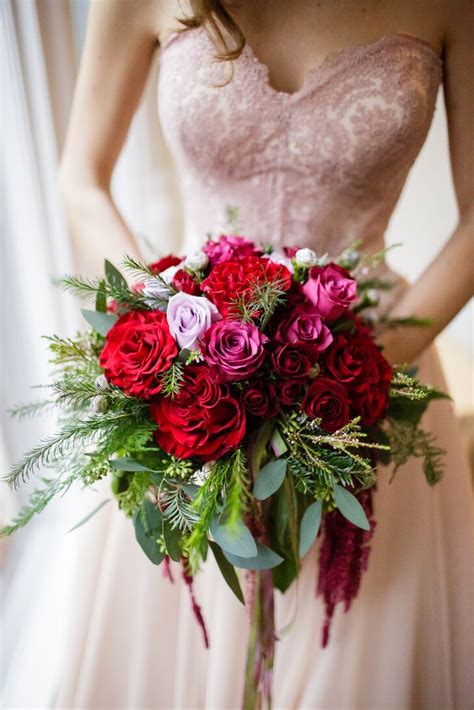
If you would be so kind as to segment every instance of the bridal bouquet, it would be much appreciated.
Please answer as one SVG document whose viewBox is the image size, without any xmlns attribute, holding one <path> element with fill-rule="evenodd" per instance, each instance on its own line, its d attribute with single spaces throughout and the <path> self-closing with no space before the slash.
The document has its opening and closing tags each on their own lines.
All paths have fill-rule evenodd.
<svg viewBox="0 0 474 710">
<path fill-rule="evenodd" d="M 152 563 L 163 564 L 171 579 L 170 559 L 180 564 L 206 644 L 208 640 L 203 616 L 194 594 L 193 578 L 210 553 L 234 595 L 248 606 L 251 625 L 245 705 L 252 708 L 258 694 L 268 697 L 276 636 L 273 621 L 273 589 L 285 591 L 298 575 L 304 558 L 320 534 L 318 592 L 327 608 L 321 643 L 328 643 L 330 621 L 337 603 L 348 609 L 359 588 L 374 528 L 372 495 L 377 479 L 376 462 L 393 463 L 394 471 L 411 456 L 421 456 L 428 484 L 439 481 L 441 452 L 419 423 L 429 400 L 445 395 L 419 382 L 408 369 L 392 369 L 375 343 L 376 330 L 392 325 L 388 317 L 376 319 L 377 290 L 391 287 L 373 274 L 384 254 L 364 257 L 351 247 L 332 261 L 306 248 L 277 251 L 239 236 L 222 236 L 186 258 L 169 256 L 147 265 L 126 257 L 122 266 L 137 279 L 133 285 L 108 261 L 103 279 L 89 280 L 73 277 L 62 279 L 66 288 L 95 300 L 95 309 L 82 311 L 91 328 L 71 339 L 53 336 L 48 340 L 56 373 L 45 401 L 15 410 L 21 416 L 55 405 L 62 408 L 61 430 L 28 453 L 7 478 L 13 485 L 40 467 L 54 468 L 13 523 L 2 531 L 6 536 L 19 528 L 75 482 L 89 487 L 108 475 L 118 507 L 133 520 L 136 540 Z"/>
</svg>

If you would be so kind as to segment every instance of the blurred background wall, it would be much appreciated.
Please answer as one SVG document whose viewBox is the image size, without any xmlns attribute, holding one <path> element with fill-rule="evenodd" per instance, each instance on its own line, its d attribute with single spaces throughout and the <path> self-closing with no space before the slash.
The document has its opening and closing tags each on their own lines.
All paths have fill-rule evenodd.
<svg viewBox="0 0 474 710">
<path fill-rule="evenodd" d="M 56 332 L 67 335 L 80 326 L 76 304 L 60 294 L 52 283 L 55 277 L 73 268 L 74 261 L 57 191 L 56 172 L 65 133 L 87 20 L 88 0 L 2 0 L 1 85 L 2 89 L 0 182 L 2 189 L 0 220 L 2 240 L 2 347 L 1 378 L 2 400 L 0 454 L 2 473 L 29 446 L 54 428 L 54 418 L 17 422 L 10 419 L 6 410 L 15 403 L 30 401 L 35 395 L 30 386 L 48 381 L 47 355 L 41 334 Z M 13 682 L 10 669 L 20 666 L 38 706 L 48 706 L 60 644 L 53 642 L 61 635 L 61 610 L 65 609 L 64 589 L 70 560 L 74 555 L 74 537 L 63 535 L 81 516 L 80 494 L 70 493 L 67 504 L 53 505 L 34 524 L 11 541 L 0 541 L 0 570 L 3 601 L 1 655 L 3 682 L 7 689 Z M 181 223 L 178 187 L 171 160 L 161 135 L 156 110 L 157 57 L 142 101 L 114 175 L 113 192 L 120 209 L 149 257 L 153 248 L 162 254 L 178 248 Z M 403 242 L 403 246 L 390 253 L 390 264 L 410 280 L 416 279 L 437 253 L 456 225 L 457 213 L 450 172 L 445 110 L 441 92 L 429 136 L 411 173 L 387 234 L 388 243 Z M 440 352 L 461 423 L 468 439 L 473 407 L 474 305 L 468 304 L 439 339 Z M 3 488 L 0 494 L 0 523 L 11 517 L 28 491 L 28 486 L 13 495 Z M 50 640 L 50 655 L 36 649 L 33 640 L 42 634 Z M 40 652 L 43 672 L 36 670 Z M 50 609 L 49 614 L 38 614 L 38 609 Z M 29 627 L 29 636 L 20 632 Z"/>
</svg>

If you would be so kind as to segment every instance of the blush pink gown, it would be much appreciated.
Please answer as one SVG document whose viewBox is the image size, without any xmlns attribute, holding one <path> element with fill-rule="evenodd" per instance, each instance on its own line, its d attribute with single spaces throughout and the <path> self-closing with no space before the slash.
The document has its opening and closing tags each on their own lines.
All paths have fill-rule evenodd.
<svg viewBox="0 0 474 710">
<path fill-rule="evenodd" d="M 173 36 L 163 49 L 159 86 L 160 121 L 181 176 L 186 223 L 185 252 L 200 247 L 207 232 L 221 228 L 225 206 L 238 206 L 242 234 L 278 245 L 304 245 L 333 254 L 360 237 L 369 251 L 382 248 L 385 230 L 407 176 L 429 130 L 443 67 L 434 50 L 420 39 L 402 34 L 387 36 L 367 46 L 348 48 L 309 73 L 303 88 L 291 95 L 273 89 L 266 69 L 247 46 L 233 66 L 232 81 L 218 88 L 230 66 L 212 62 L 214 47 L 200 29 Z M 315 595 L 317 545 L 307 556 L 301 578 L 284 597 L 277 593 L 277 626 L 280 631 L 274 675 L 274 707 L 287 710 L 296 708 L 384 710 L 468 708 L 474 697 L 472 682 L 472 517 L 469 472 L 461 450 L 452 409 L 449 403 L 434 403 L 425 421 L 447 451 L 445 479 L 435 489 L 428 488 L 418 462 L 410 462 L 389 486 L 389 472 L 382 469 L 375 503 L 377 526 L 369 568 L 354 606 L 347 615 L 338 608 L 328 649 L 319 647 L 324 608 Z M 210 561 L 195 584 L 212 644 L 207 652 L 191 612 L 188 594 L 175 570 L 174 586 L 145 558 L 135 542 L 131 523 L 110 506 L 80 531 L 77 583 L 71 593 L 73 610 L 56 706 L 62 708 L 154 710 L 159 708 L 228 710 L 240 707 L 247 639 L 247 616 Z M 444 383 L 433 349 L 421 358 L 421 377 L 442 387 Z"/>
</svg>

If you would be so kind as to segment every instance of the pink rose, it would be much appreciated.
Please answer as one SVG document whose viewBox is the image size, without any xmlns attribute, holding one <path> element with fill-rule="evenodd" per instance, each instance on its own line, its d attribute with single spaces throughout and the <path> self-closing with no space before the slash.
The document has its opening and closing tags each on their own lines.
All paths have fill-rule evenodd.
<svg viewBox="0 0 474 710">
<path fill-rule="evenodd" d="M 245 379 L 256 372 L 263 362 L 266 356 L 264 345 L 270 340 L 255 326 L 248 323 L 240 323 L 233 321 L 222 320 L 212 325 L 204 334 L 201 341 L 201 350 L 205 360 L 213 369 L 220 381 L 237 381 Z"/>
<path fill-rule="evenodd" d="M 308 280 L 303 287 L 303 291 L 306 296 L 316 308 L 322 318 L 332 321 L 338 318 L 349 308 L 350 304 L 357 300 L 356 287 L 356 282 L 346 270 L 333 262 L 323 267 L 316 266 L 311 268 Z"/>
<path fill-rule="evenodd" d="M 258 256 L 262 254 L 262 250 L 255 246 L 253 242 L 243 237 L 234 235 L 221 235 L 218 241 L 209 240 L 204 246 L 203 251 L 209 258 L 210 263 L 212 267 L 220 263 L 241 258 L 247 256 Z"/>
<path fill-rule="evenodd" d="M 284 320 L 280 321 L 275 333 L 275 338 L 276 342 L 284 344 L 301 345 L 311 345 L 317 353 L 322 352 L 327 349 L 334 339 L 328 327 L 322 323 L 321 317 L 313 306 L 297 306 Z"/>
</svg>

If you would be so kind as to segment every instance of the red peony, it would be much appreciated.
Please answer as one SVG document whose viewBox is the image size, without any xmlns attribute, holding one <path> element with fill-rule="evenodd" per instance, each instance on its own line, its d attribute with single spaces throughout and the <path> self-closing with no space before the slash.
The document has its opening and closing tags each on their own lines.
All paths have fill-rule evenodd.
<svg viewBox="0 0 474 710">
<path fill-rule="evenodd" d="M 160 273 L 164 271 L 169 267 L 178 265 L 181 263 L 182 259 L 174 255 L 170 254 L 150 264 L 149 267 L 154 274 Z"/>
<path fill-rule="evenodd" d="M 158 397 L 150 407 L 151 416 L 158 426 L 155 435 L 156 442 L 165 452 L 179 458 L 195 458 L 203 462 L 217 459 L 240 444 L 245 434 L 246 421 L 244 408 L 241 402 L 229 394 L 228 385 L 217 385 L 211 378 L 209 371 L 204 366 L 194 366 L 186 369 L 184 382 L 180 391 L 174 398 Z"/>
<path fill-rule="evenodd" d="M 167 370 L 178 353 L 178 346 L 169 331 L 165 313 L 157 311 L 131 311 L 120 317 L 107 334 L 106 343 L 100 356 L 100 364 L 108 380 L 128 394 L 147 399 L 161 390 L 160 375 Z"/>
<path fill-rule="evenodd" d="M 348 393 L 345 387 L 339 383 L 328 378 L 318 377 L 314 381 L 309 387 L 305 395 L 302 406 L 304 412 L 312 419 L 321 418 L 321 428 L 331 433 L 336 431 L 345 425 L 350 421 L 350 410 Z"/>
<path fill-rule="evenodd" d="M 275 263 L 264 257 L 249 256 L 236 261 L 228 261 L 217 264 L 206 279 L 201 283 L 201 289 L 216 306 L 224 317 L 239 317 L 239 311 L 236 302 L 249 304 L 254 296 L 256 287 L 269 283 L 278 283 L 281 289 L 285 291 L 290 288 L 292 280 L 290 271 L 283 265 Z"/>
</svg>

